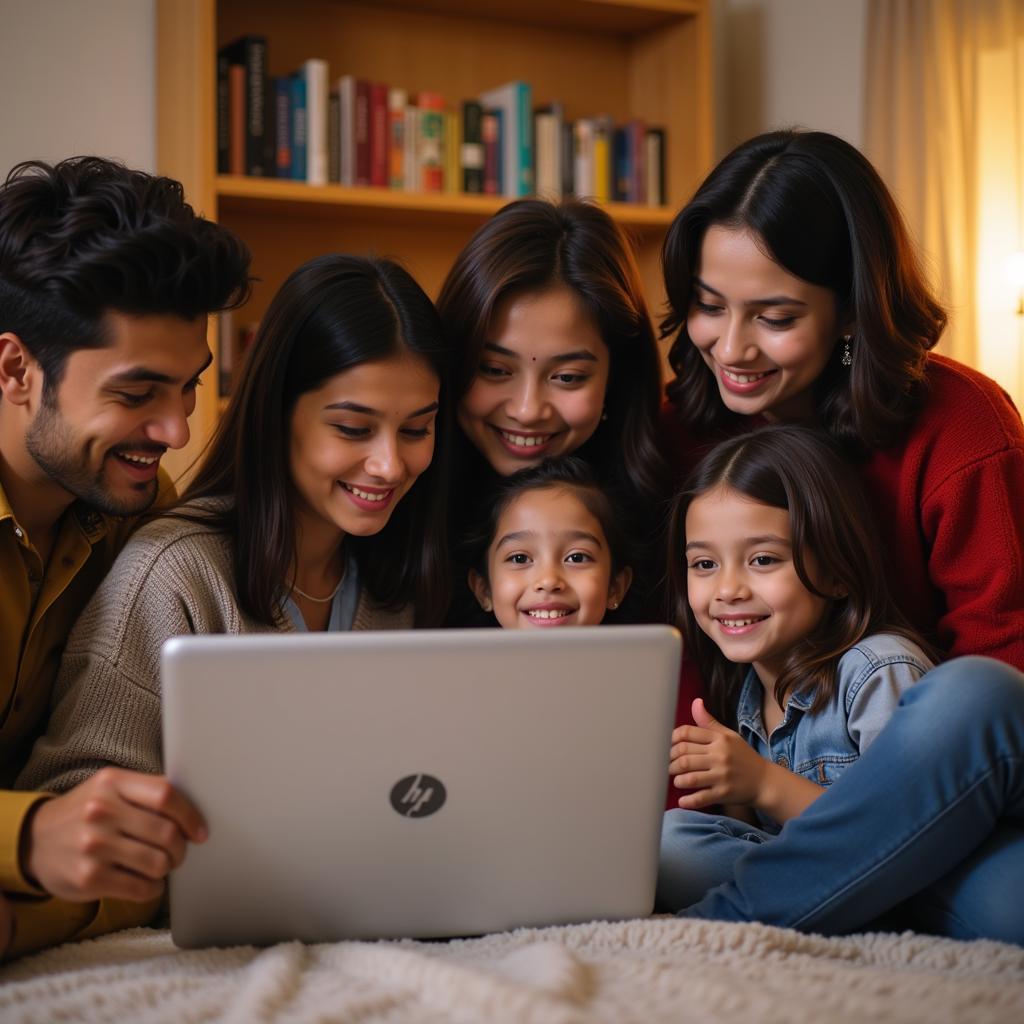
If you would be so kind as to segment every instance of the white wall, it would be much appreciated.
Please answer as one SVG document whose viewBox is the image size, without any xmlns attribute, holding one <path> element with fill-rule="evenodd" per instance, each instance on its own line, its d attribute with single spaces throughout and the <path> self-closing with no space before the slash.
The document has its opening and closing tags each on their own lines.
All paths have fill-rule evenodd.
<svg viewBox="0 0 1024 1024">
<path fill-rule="evenodd" d="M 67 156 L 88 153 L 119 158 L 131 166 L 150 171 L 155 170 L 155 81 L 154 0 L 0 0 L 0 178 L 21 159 L 42 159 L 51 162 Z"/>
<path fill-rule="evenodd" d="M 832 131 L 860 148 L 863 140 L 864 76 L 867 0 L 713 0 L 713 28 L 715 44 L 716 129 L 716 152 L 720 156 L 745 139 L 772 128 L 796 126 Z"/>
</svg>

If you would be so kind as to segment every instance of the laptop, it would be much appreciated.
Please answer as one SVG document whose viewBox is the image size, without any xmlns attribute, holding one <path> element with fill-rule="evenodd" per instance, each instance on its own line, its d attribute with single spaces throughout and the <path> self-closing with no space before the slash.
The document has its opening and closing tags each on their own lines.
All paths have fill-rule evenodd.
<svg viewBox="0 0 1024 1024">
<path fill-rule="evenodd" d="M 673 726 L 682 638 L 668 626 L 599 626 L 532 632 L 494 629 L 361 632 L 326 634 L 178 637 L 165 643 L 162 655 L 164 764 L 168 776 L 203 812 L 211 834 L 206 844 L 193 846 L 170 880 L 171 936 L 179 947 L 354 939 L 470 936 L 516 928 L 638 917 L 652 913 L 671 730 Z"/>
</svg>

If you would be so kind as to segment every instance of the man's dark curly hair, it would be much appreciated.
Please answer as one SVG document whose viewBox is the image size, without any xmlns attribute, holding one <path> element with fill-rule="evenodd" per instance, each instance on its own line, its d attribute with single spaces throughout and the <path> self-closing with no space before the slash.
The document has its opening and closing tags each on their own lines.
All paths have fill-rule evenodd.
<svg viewBox="0 0 1024 1024">
<path fill-rule="evenodd" d="M 89 156 L 66 159 L 52 166 L 36 160 L 16 164 L 0 187 L 0 331 L 17 334 L 43 369 L 48 394 L 59 384 L 69 354 L 77 349 L 102 347 L 109 342 L 103 317 L 109 310 L 131 315 L 170 314 L 187 319 L 240 305 L 248 297 L 250 253 L 244 242 L 227 229 L 194 214 L 178 181 L 133 170 L 108 159 Z"/>
</svg>

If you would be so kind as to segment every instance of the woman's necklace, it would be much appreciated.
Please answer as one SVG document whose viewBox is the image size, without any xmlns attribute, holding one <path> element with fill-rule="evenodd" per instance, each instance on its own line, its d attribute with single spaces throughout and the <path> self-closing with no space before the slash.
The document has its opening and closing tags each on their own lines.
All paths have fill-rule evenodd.
<svg viewBox="0 0 1024 1024">
<path fill-rule="evenodd" d="M 334 589 L 327 597 L 321 598 L 315 597 L 302 590 L 293 582 L 291 586 L 291 591 L 303 597 L 312 602 L 320 604 L 331 602 L 335 597 L 341 588 L 344 578 L 344 574 Z"/>
</svg>

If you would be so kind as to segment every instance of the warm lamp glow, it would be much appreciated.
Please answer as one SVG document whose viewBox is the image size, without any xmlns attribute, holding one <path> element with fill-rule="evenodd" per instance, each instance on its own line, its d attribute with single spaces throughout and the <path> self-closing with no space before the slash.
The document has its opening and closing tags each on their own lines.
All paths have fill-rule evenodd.
<svg viewBox="0 0 1024 1024">
<path fill-rule="evenodd" d="M 1024 291 L 1024 251 L 1019 250 L 1012 253 L 1007 257 L 1005 265 L 1005 272 L 1008 283 L 1019 291 Z"/>
</svg>

